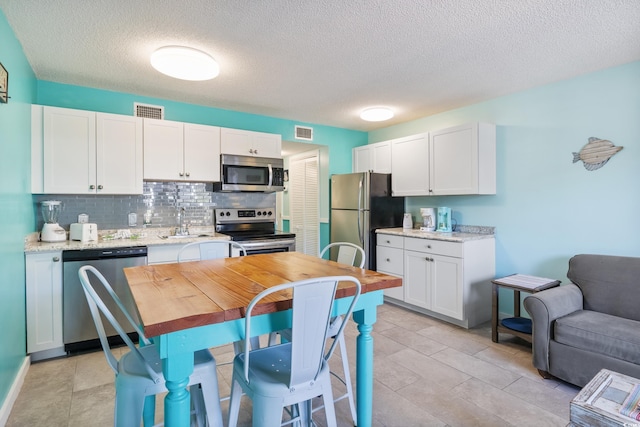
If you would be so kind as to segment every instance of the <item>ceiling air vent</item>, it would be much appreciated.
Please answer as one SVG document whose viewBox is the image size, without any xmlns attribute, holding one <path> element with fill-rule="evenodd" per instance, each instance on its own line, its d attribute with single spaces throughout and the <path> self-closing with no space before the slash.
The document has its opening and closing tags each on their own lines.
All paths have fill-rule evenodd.
<svg viewBox="0 0 640 427">
<path fill-rule="evenodd" d="M 295 127 L 295 138 L 301 140 L 312 141 L 313 139 L 313 128 L 308 127 L 296 126 Z"/>
<path fill-rule="evenodd" d="M 134 103 L 134 116 L 137 117 L 157 119 L 164 119 L 164 106 L 158 106 L 138 103 Z"/>
</svg>

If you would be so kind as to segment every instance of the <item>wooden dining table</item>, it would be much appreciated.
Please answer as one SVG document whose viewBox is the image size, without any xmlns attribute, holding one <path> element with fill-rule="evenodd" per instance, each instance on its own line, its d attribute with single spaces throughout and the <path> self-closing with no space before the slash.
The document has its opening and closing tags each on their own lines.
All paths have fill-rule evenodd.
<svg viewBox="0 0 640 427">
<path fill-rule="evenodd" d="M 275 253 L 179 263 L 149 265 L 125 268 L 124 272 L 139 313 L 145 335 L 154 339 L 162 360 L 162 367 L 168 391 L 164 406 L 165 425 L 169 427 L 190 425 L 190 396 L 186 385 L 194 367 L 193 352 L 238 341 L 244 339 L 244 321 L 245 309 L 253 298 L 264 289 L 284 283 L 320 277 L 346 275 L 356 277 L 362 283 L 362 292 L 352 315 L 359 332 L 356 342 L 357 355 L 356 378 L 358 427 L 371 426 L 373 393 L 373 339 L 371 333 L 377 314 L 377 306 L 383 304 L 383 289 L 401 286 L 402 279 L 373 271 L 357 268 L 297 252 Z M 291 291 L 276 294 L 255 309 L 251 332 L 260 335 L 290 327 Z M 355 293 L 355 286 L 347 281 L 339 284 L 334 305 L 334 315 L 345 313 Z"/>
</svg>

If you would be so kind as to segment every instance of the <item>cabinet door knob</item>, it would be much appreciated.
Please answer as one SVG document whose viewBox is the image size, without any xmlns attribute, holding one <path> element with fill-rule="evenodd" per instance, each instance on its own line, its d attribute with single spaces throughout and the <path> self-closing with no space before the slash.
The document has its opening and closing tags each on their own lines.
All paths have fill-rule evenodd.
<svg viewBox="0 0 640 427">
<path fill-rule="evenodd" d="M 254 150 L 253 152 L 253 149 L 249 149 L 249 153 L 252 154 L 253 154 Z"/>
<path fill-rule="evenodd" d="M 390 241 L 388 240 L 385 241 L 387 242 L 385 243 L 390 244 Z"/>
<path fill-rule="evenodd" d="M 95 188 L 95 185 L 91 185 L 88 187 L 92 190 L 96 189 Z"/>
<path fill-rule="evenodd" d="M 98 185 L 98 189 L 101 190 L 103 189 L 103 186 L 102 185 Z"/>
<path fill-rule="evenodd" d="M 258 154 L 258 150 L 256 149 L 254 149 L 254 154 Z"/>
<path fill-rule="evenodd" d="M 60 260 L 60 258 L 56 256 L 52 258 L 52 261 L 55 262 L 59 262 Z"/>
<path fill-rule="evenodd" d="M 188 172 L 185 174 L 188 178 L 190 175 L 190 173 Z"/>
<path fill-rule="evenodd" d="M 390 262 L 390 259 L 388 258 L 385 259 L 387 260 L 385 261 Z"/>
<path fill-rule="evenodd" d="M 180 177 L 183 177 L 184 175 L 183 171 L 182 173 L 181 171 L 179 174 Z"/>
<path fill-rule="evenodd" d="M 427 245 L 427 248 L 430 249 L 431 249 L 431 245 Z"/>
</svg>

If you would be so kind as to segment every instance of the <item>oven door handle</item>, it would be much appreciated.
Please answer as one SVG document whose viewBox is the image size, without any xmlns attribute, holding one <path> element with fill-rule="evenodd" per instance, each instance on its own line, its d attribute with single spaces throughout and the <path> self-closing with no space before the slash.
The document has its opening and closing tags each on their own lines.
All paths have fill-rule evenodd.
<svg viewBox="0 0 640 427">
<path fill-rule="evenodd" d="M 269 180 L 268 185 L 270 188 L 273 184 L 273 171 L 272 164 L 269 163 L 268 165 L 269 175 Z"/>
</svg>

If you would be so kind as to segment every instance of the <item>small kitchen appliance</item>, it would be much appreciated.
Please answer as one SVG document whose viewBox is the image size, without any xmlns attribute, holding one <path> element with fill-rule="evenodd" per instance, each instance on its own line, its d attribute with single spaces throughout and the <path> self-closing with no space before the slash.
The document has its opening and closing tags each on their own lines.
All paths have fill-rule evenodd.
<svg viewBox="0 0 640 427">
<path fill-rule="evenodd" d="M 413 224 L 412 217 L 410 213 L 404 213 L 403 220 L 403 229 L 411 229 L 413 228 Z"/>
<path fill-rule="evenodd" d="M 437 207 L 437 230 L 435 231 L 442 232 L 452 232 L 451 209 L 447 207 Z"/>
<path fill-rule="evenodd" d="M 62 206 L 60 201 L 41 201 L 41 210 L 44 222 L 45 222 L 41 231 L 41 241 L 46 242 L 56 242 L 65 241 L 67 238 L 66 232 L 57 222 L 60 211 Z"/>
<path fill-rule="evenodd" d="M 97 242 L 98 238 L 98 233 L 97 224 L 93 223 L 72 223 L 70 226 L 69 240 L 81 241 L 82 243 L 91 242 Z"/>
<path fill-rule="evenodd" d="M 420 213 L 423 219 L 423 226 L 421 227 L 421 231 L 435 231 L 436 227 L 436 212 L 435 208 L 420 208 Z"/>
</svg>

